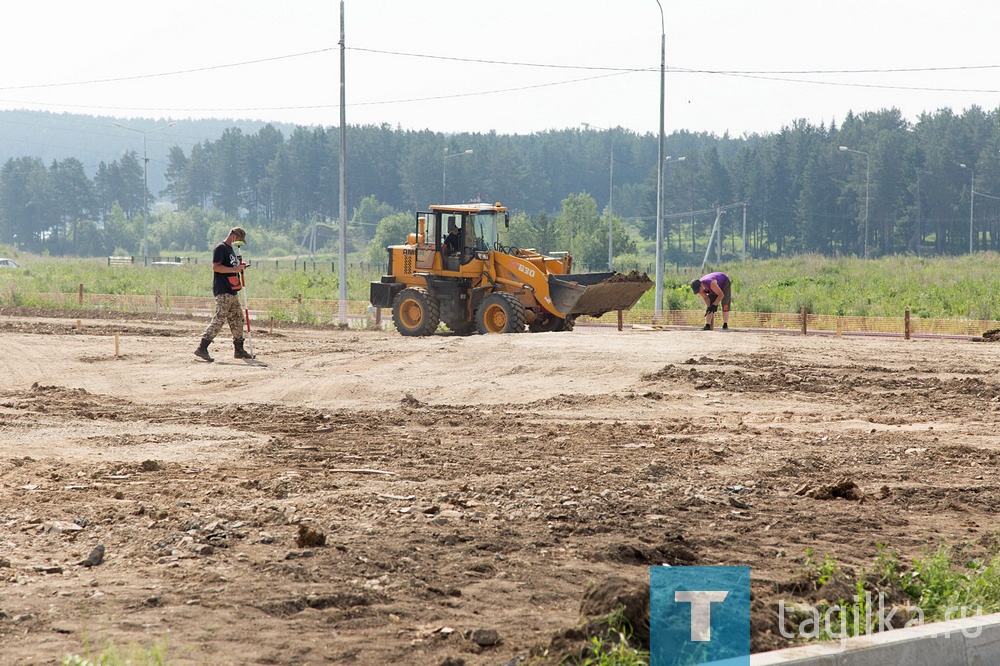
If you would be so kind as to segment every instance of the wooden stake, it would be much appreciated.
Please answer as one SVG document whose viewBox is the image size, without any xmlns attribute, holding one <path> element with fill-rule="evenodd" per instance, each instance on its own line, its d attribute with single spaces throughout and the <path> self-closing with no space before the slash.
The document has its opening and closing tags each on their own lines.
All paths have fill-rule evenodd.
<svg viewBox="0 0 1000 666">
<path fill-rule="evenodd" d="M 78 289 L 78 300 L 80 305 L 83 305 L 84 297 L 84 284 L 79 282 Z"/>
<path fill-rule="evenodd" d="M 801 311 L 801 332 L 803 336 L 807 335 L 807 317 L 808 309 L 806 306 L 802 306 Z"/>
<path fill-rule="evenodd" d="M 273 334 L 275 321 L 273 315 L 270 319 L 269 332 L 271 334 Z"/>
<path fill-rule="evenodd" d="M 910 311 L 909 307 L 906 307 L 904 313 L 904 339 L 909 340 L 911 332 L 910 325 Z"/>
<path fill-rule="evenodd" d="M 76 319 L 76 330 L 79 335 L 82 331 L 82 321 L 78 319 L 77 321 Z"/>
<path fill-rule="evenodd" d="M 840 338 L 841 336 L 842 338 L 842 321 L 841 317 L 838 316 L 836 322 L 836 337 Z"/>
<path fill-rule="evenodd" d="M 618 309 L 617 313 L 618 327 L 618 331 L 622 331 L 623 329 L 623 311 Z"/>
<path fill-rule="evenodd" d="M 120 357 L 120 334 L 116 331 L 114 335 L 115 353 L 115 358 Z"/>
</svg>

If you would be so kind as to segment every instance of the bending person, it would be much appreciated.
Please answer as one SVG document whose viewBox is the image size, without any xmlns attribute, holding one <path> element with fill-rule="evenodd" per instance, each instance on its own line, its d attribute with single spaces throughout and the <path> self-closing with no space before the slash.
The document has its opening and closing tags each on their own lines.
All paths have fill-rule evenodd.
<svg viewBox="0 0 1000 666">
<path fill-rule="evenodd" d="M 693 293 L 701 296 L 706 305 L 706 322 L 702 330 L 712 330 L 715 314 L 721 305 L 723 313 L 723 330 L 728 330 L 728 323 L 731 300 L 731 280 L 727 274 L 720 272 L 714 272 L 703 276 L 699 279 L 692 280 L 690 284 Z"/>
</svg>

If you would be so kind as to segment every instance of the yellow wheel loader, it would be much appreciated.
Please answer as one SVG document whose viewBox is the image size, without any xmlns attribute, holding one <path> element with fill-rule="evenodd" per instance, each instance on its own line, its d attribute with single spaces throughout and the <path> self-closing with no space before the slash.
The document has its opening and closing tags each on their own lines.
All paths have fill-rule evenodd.
<svg viewBox="0 0 1000 666">
<path fill-rule="evenodd" d="M 571 274 L 572 257 L 567 253 L 540 254 L 534 250 L 502 245 L 498 235 L 500 225 L 509 226 L 509 211 L 499 204 L 472 204 L 431 206 L 429 211 L 417 212 L 414 231 L 409 233 L 406 244 L 388 246 L 389 273 L 370 285 L 370 301 L 374 307 L 391 308 L 394 325 L 403 336 L 425 336 L 435 334 L 441 322 L 457 334 L 492 333 L 540 332 L 572 330 L 577 315 L 599 316 L 610 311 L 630 309 L 653 284 L 645 274 L 596 273 Z"/>
</svg>

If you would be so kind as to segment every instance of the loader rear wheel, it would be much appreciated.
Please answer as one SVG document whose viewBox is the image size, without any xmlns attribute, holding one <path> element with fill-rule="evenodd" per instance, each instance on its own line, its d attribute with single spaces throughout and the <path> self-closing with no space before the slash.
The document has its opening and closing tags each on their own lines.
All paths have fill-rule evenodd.
<svg viewBox="0 0 1000 666">
<path fill-rule="evenodd" d="M 524 331 L 526 318 L 524 307 L 516 297 L 506 292 L 496 292 L 485 297 L 476 312 L 476 324 L 480 333 L 515 333 Z"/>
<path fill-rule="evenodd" d="M 432 335 L 436 330 L 440 321 L 440 306 L 437 300 L 431 297 L 425 288 L 412 287 L 403 290 L 394 298 L 392 311 L 394 323 L 400 334 L 407 336 L 425 336 Z"/>
</svg>

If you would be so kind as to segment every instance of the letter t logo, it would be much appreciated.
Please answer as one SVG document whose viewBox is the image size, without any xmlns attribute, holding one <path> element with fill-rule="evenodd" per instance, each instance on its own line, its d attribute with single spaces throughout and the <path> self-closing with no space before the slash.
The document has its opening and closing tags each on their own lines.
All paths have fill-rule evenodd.
<svg viewBox="0 0 1000 666">
<path fill-rule="evenodd" d="M 728 596 L 728 591 L 675 591 L 674 601 L 681 603 L 685 602 L 691 604 L 691 617 L 690 640 L 694 642 L 706 642 L 711 641 L 711 602 L 723 602 Z"/>
</svg>

